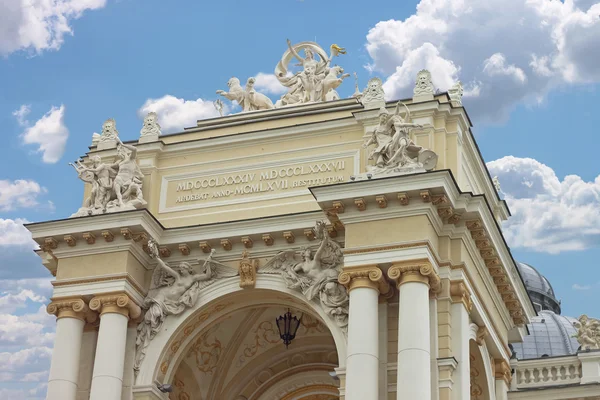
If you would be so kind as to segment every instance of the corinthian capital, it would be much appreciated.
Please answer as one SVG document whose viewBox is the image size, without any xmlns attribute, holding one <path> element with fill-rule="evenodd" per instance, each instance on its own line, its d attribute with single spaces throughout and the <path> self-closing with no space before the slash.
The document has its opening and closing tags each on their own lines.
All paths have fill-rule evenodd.
<svg viewBox="0 0 600 400">
<path fill-rule="evenodd" d="M 93 298 L 89 304 L 90 309 L 99 312 L 101 316 L 107 313 L 117 313 L 125 316 L 131 319 L 136 319 L 140 317 L 141 313 L 141 308 L 126 294 L 122 293 L 120 294 L 115 294 L 101 295 Z"/>
<path fill-rule="evenodd" d="M 97 317 L 95 313 L 90 312 L 90 310 L 83 299 L 79 298 L 56 298 L 58 299 L 53 299 L 46 309 L 49 314 L 55 315 L 57 319 L 64 318 L 73 318 L 83 320 L 81 321 L 92 323 Z"/>
<path fill-rule="evenodd" d="M 375 266 L 366 266 L 364 267 L 359 267 L 345 268 L 338 278 L 339 283 L 343 285 L 350 291 L 355 288 L 366 287 L 380 291 L 378 292 L 385 297 L 391 297 L 393 294 L 393 290 L 385 278 L 381 270 Z"/>
<path fill-rule="evenodd" d="M 418 282 L 426 284 L 430 287 L 431 291 L 435 293 L 439 292 L 441 288 L 441 280 L 428 260 L 415 260 L 413 261 L 394 264 L 388 271 L 389 278 L 395 281 L 398 288 L 399 287 L 406 282 Z"/>
</svg>

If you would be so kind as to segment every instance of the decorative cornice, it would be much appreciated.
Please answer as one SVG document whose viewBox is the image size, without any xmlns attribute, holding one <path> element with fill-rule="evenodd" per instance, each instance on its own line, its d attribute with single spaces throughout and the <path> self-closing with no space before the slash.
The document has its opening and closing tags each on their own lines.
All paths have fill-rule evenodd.
<svg viewBox="0 0 600 400">
<path fill-rule="evenodd" d="M 413 260 L 406 262 L 395 264 L 388 270 L 388 277 L 396 282 L 398 288 L 403 284 L 409 282 L 420 282 L 428 285 L 433 293 L 438 293 L 441 289 L 441 280 L 428 260 L 424 259 L 422 260 Z"/>
<path fill-rule="evenodd" d="M 110 294 L 94 297 L 89 304 L 89 308 L 100 313 L 101 316 L 107 313 L 117 313 L 129 318 L 135 320 L 141 316 L 141 309 L 127 294 L 121 293 Z"/>
<path fill-rule="evenodd" d="M 393 294 L 393 289 L 385 278 L 381 269 L 376 266 L 365 266 L 363 267 L 355 267 L 344 269 L 338 278 L 339 283 L 345 286 L 349 292 L 355 288 L 364 287 L 372 288 L 378 290 L 381 295 L 387 298 L 391 297 Z"/>
<path fill-rule="evenodd" d="M 74 297 L 75 298 L 61 298 L 53 299 L 46 309 L 49 314 L 55 315 L 57 319 L 66 318 L 73 318 L 90 323 L 95 321 L 97 317 L 96 313 L 92 313 L 83 299 Z"/>
<path fill-rule="evenodd" d="M 508 386 L 512 379 L 511 369 L 510 365 L 506 360 L 502 359 L 494 359 L 494 363 L 495 377 L 497 380 L 501 379 L 505 381 Z"/>
<path fill-rule="evenodd" d="M 465 306 L 466 310 L 470 313 L 472 309 L 473 305 L 471 298 L 471 294 L 463 280 L 459 280 L 455 281 L 450 281 L 450 292 L 451 298 L 453 303 L 461 303 Z"/>
</svg>

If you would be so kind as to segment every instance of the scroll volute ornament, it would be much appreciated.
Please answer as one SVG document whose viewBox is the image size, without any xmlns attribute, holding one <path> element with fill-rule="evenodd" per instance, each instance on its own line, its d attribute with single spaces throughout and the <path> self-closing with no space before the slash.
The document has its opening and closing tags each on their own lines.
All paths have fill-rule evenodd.
<svg viewBox="0 0 600 400">
<path fill-rule="evenodd" d="M 349 269 L 345 269 L 338 277 L 338 282 L 346 287 L 349 293 L 353 289 L 361 287 L 366 287 L 378 290 L 381 295 L 387 298 L 391 297 L 393 294 L 393 289 L 385 278 L 381 269 L 375 266 L 370 266 L 366 267 L 357 267 Z"/>
<path fill-rule="evenodd" d="M 55 299 L 47 306 L 46 311 L 50 314 L 55 315 L 57 319 L 64 318 L 74 318 L 82 320 L 82 321 L 91 323 L 95 321 L 97 317 L 96 313 L 90 312 L 90 310 L 82 298 L 65 298 L 63 299 Z"/>
<path fill-rule="evenodd" d="M 117 313 L 125 316 L 133 320 L 138 319 L 141 315 L 141 308 L 130 299 L 128 295 L 124 294 L 113 294 L 109 295 L 103 295 L 95 297 L 90 301 L 89 306 L 90 309 L 98 312 L 102 315 L 106 313 Z"/>
<path fill-rule="evenodd" d="M 419 282 L 427 284 L 430 288 L 431 292 L 438 293 L 441 291 L 441 280 L 428 260 L 424 260 L 418 261 L 416 260 L 411 262 L 395 264 L 388 270 L 388 277 L 396 282 L 397 287 L 408 282 Z"/>
<path fill-rule="evenodd" d="M 503 379 L 509 386 L 512 379 L 511 369 L 510 365 L 506 360 L 502 359 L 495 359 L 494 362 L 495 378 L 499 380 L 499 379 Z"/>
<path fill-rule="evenodd" d="M 462 302 L 468 312 L 472 311 L 472 306 L 473 304 L 471 298 L 471 294 L 466 285 L 463 281 L 452 281 L 450 284 L 450 293 L 453 303 L 457 303 Z"/>
</svg>

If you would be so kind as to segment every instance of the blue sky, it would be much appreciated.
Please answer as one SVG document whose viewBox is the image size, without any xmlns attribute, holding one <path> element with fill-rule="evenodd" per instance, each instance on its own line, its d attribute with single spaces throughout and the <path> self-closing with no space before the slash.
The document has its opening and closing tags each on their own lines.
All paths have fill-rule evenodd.
<svg viewBox="0 0 600 400">
<path fill-rule="evenodd" d="M 535 266 L 550 279 L 563 305 L 563 314 L 577 316 L 583 313 L 600 316 L 597 306 L 600 299 L 600 180 L 597 159 L 599 115 L 595 108 L 599 99 L 600 68 L 600 4 L 595 1 L 505 0 L 447 2 L 440 0 L 355 2 L 304 0 L 248 2 L 219 2 L 136 0 L 0 0 L 0 148 L 0 396 L 43 397 L 54 322 L 42 309 L 50 294 L 49 275 L 33 253 L 22 222 L 66 218 L 80 206 L 82 185 L 67 163 L 84 154 L 105 118 L 115 118 L 122 139 L 138 138 L 143 112 L 157 110 L 164 133 L 181 129 L 199 119 L 216 115 L 211 103 L 230 77 L 260 76 L 256 86 L 276 100 L 280 95 L 271 75 L 290 38 L 293 42 L 315 40 L 326 48 L 333 42 L 349 51 L 335 60 L 348 72 L 357 72 L 361 89 L 372 75 L 382 77 L 389 99 L 411 97 L 415 72 L 422 68 L 431 69 L 435 86 L 445 91 L 457 78 L 466 86 L 464 103 L 474 124 L 473 132 L 493 176 L 498 174 L 505 197 L 515 217 L 505 225 L 505 234 L 516 259 Z M 343 98 L 355 92 L 352 78 L 338 89 Z"/>
</svg>

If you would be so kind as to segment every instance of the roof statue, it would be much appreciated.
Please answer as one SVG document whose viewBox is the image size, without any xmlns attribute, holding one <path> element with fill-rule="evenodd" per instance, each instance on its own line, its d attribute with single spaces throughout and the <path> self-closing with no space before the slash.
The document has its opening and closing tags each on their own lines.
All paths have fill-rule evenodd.
<svg viewBox="0 0 600 400">
<path fill-rule="evenodd" d="M 578 330 L 577 334 L 573 336 L 577 339 L 577 340 L 581 346 L 581 350 L 600 350 L 600 320 L 590 318 L 586 315 L 582 315 L 578 318 L 578 322 L 574 322 L 574 325 Z"/>
<path fill-rule="evenodd" d="M 369 159 L 374 160 L 375 165 L 371 167 L 371 172 L 377 174 L 384 174 L 410 172 L 417 170 L 432 170 L 437 164 L 437 154 L 433 152 L 415 144 L 410 138 L 410 131 L 415 128 L 422 128 L 422 125 L 409 122 L 411 118 L 410 112 L 404 103 L 398 102 L 392 115 L 385 107 L 381 108 L 379 114 L 379 123 L 367 138 L 363 145 L 364 149 L 374 144 L 374 149 L 370 152 Z M 403 107 L 405 111 L 404 117 L 400 114 Z"/>
<path fill-rule="evenodd" d="M 70 163 L 76 170 L 80 179 L 92 187 L 90 195 L 85 201 L 83 206 L 70 217 L 77 217 L 129 210 L 141 208 L 146 205 L 142 192 L 142 185 L 143 175 L 136 161 L 137 151 L 136 147 L 122 143 L 119 137 L 115 136 L 117 143 L 117 161 L 111 164 L 103 163 L 98 155 L 90 156 L 90 162 L 87 166 L 80 159 L 74 164 Z M 114 129 L 114 120 L 107 120 L 113 122 L 112 126 Z"/>
<path fill-rule="evenodd" d="M 144 119 L 143 126 L 140 132 L 140 137 L 139 141 L 144 142 L 157 141 L 161 133 L 161 128 L 158 122 L 158 115 L 154 112 L 149 112 Z"/>
<path fill-rule="evenodd" d="M 452 103 L 457 106 L 462 106 L 462 99 L 464 91 L 461 81 L 457 81 L 449 90 L 448 88 L 448 94 Z"/>
<path fill-rule="evenodd" d="M 362 98 L 362 94 L 359 89 L 358 76 L 356 72 L 353 73 L 355 80 L 355 91 L 351 97 L 356 98 L 360 100 Z"/>
<path fill-rule="evenodd" d="M 255 91 L 254 85 L 257 80 L 253 77 L 248 78 L 245 88 L 241 87 L 239 79 L 235 77 L 231 77 L 228 82 L 229 91 L 217 90 L 216 93 L 230 100 L 238 103 L 241 107 L 243 112 L 271 109 L 273 108 L 273 102 L 265 95 Z M 218 112 L 222 113 L 222 109 Z"/>
<path fill-rule="evenodd" d="M 224 104 L 222 100 L 220 99 L 218 99 L 214 101 L 213 104 L 215 108 L 219 113 L 220 116 L 222 117 L 224 114 Z"/>
<path fill-rule="evenodd" d="M 497 176 L 494 176 L 492 180 L 492 182 L 496 191 L 499 193 L 501 192 L 501 189 L 500 182 Z"/>
<path fill-rule="evenodd" d="M 180 314 L 186 309 L 194 306 L 200 294 L 201 290 L 222 278 L 236 276 L 238 272 L 219 262 L 212 259 L 215 250 L 213 249 L 207 258 L 203 262 L 198 272 L 187 262 L 182 262 L 177 266 L 170 266 L 161 259 L 159 253 L 158 244 L 152 238 L 148 242 L 149 255 L 157 260 L 157 264 L 154 270 L 150 288 L 144 300 L 144 320 L 137 326 L 136 353 L 134 368 L 137 371 L 145 355 L 146 348 L 159 331 L 167 316 Z"/>
<path fill-rule="evenodd" d="M 367 108 L 377 108 L 385 106 L 385 94 L 382 85 L 381 79 L 377 77 L 372 77 L 368 82 L 367 87 L 363 90 L 362 96 L 360 100 L 363 105 Z"/>
<path fill-rule="evenodd" d="M 413 97 L 418 99 L 420 98 L 424 100 L 427 99 L 433 99 L 434 92 L 434 87 L 432 81 L 431 73 L 428 70 L 424 69 L 418 72 L 413 93 Z"/>
<path fill-rule="evenodd" d="M 294 45 L 287 39 L 288 48 L 275 68 L 275 75 L 282 84 L 290 90 L 276 102 L 276 107 L 314 102 L 320 102 L 340 98 L 335 90 L 349 74 L 345 74 L 343 68 L 338 66 L 330 67 L 331 60 L 340 54 L 347 53 L 344 49 L 335 44 L 331 44 L 329 56 L 316 42 L 302 42 Z M 302 66 L 302 70 L 290 76 L 289 64 L 293 58 L 300 62 L 296 65 Z M 298 53 L 303 50 L 304 58 Z"/>
</svg>

